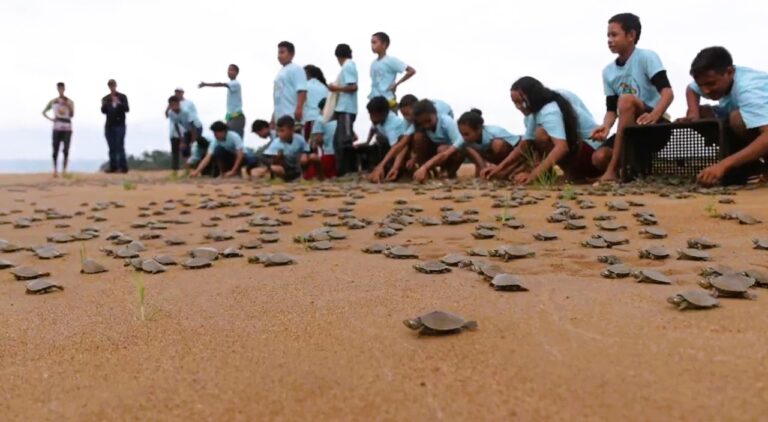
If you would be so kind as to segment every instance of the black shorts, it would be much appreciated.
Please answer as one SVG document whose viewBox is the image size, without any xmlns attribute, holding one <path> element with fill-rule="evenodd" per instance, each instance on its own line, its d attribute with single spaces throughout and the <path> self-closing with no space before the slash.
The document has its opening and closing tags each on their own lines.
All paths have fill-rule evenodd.
<svg viewBox="0 0 768 422">
<path fill-rule="evenodd" d="M 57 156 L 59 151 L 60 147 L 63 146 L 62 152 L 65 157 L 68 156 L 70 146 L 72 131 L 60 131 L 54 130 L 52 136 L 52 143 L 54 156 Z"/>
<path fill-rule="evenodd" d="M 597 149 L 604 148 L 613 148 L 615 141 L 615 135 L 616 134 L 612 135 L 604 142 Z M 659 120 L 656 121 L 656 124 L 671 123 L 671 122 L 666 116 L 662 116 Z M 644 103 L 644 112 L 649 113 L 653 111 L 653 107 L 652 107 Z"/>
</svg>

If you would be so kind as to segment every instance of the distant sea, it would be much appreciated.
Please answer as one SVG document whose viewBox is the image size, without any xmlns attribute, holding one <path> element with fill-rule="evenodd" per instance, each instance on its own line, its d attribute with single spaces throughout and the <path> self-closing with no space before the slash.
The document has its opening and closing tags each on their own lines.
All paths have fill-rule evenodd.
<svg viewBox="0 0 768 422">
<path fill-rule="evenodd" d="M 24 159 L 18 160 L 0 160 L 0 173 L 44 173 L 52 171 L 52 160 Z M 97 172 L 102 163 L 102 160 L 71 160 L 68 166 L 68 171 L 75 172 Z M 61 160 L 58 165 L 61 166 Z"/>
</svg>

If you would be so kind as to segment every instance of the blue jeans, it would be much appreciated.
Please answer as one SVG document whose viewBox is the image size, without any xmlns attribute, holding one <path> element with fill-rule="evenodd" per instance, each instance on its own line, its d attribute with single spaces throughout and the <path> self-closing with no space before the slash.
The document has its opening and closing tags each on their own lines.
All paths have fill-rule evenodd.
<svg viewBox="0 0 768 422">
<path fill-rule="evenodd" d="M 109 152 L 109 170 L 113 172 L 118 171 L 127 172 L 128 170 L 127 162 L 124 145 L 124 141 L 126 132 L 126 127 L 124 126 L 113 126 L 105 128 L 105 136 L 107 140 Z"/>
</svg>

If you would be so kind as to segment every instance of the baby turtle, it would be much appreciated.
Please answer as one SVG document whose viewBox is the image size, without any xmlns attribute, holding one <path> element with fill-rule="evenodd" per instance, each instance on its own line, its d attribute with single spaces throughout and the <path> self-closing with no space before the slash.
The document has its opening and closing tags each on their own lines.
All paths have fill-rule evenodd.
<svg viewBox="0 0 768 422">
<path fill-rule="evenodd" d="M 658 220 L 655 216 L 649 215 L 644 214 L 639 217 L 638 218 L 638 222 L 643 225 L 649 226 L 653 226 L 658 224 Z"/>
<path fill-rule="evenodd" d="M 382 244 L 372 244 L 362 248 L 362 252 L 370 254 L 380 254 L 384 252 L 387 248 L 387 246 Z"/>
<path fill-rule="evenodd" d="M 500 273 L 495 275 L 490 282 L 490 286 L 497 291 L 521 292 L 530 291 L 524 286 L 523 286 L 518 278 L 512 275 L 504 273 Z"/>
<path fill-rule="evenodd" d="M 133 241 L 125 247 L 125 248 L 134 252 L 138 253 L 146 251 L 146 247 L 139 241 Z"/>
<path fill-rule="evenodd" d="M 225 258 L 236 258 L 243 257 L 243 255 L 240 251 L 239 249 L 233 247 L 229 247 L 220 253 L 221 256 Z"/>
<path fill-rule="evenodd" d="M 487 257 L 490 255 L 486 249 L 478 248 L 472 248 L 467 250 L 467 254 L 470 256 L 474 256 Z"/>
<path fill-rule="evenodd" d="M 687 248 L 681 250 L 677 250 L 678 258 L 680 260 L 703 261 L 707 261 L 711 258 L 708 253 L 699 249 Z"/>
<path fill-rule="evenodd" d="M 263 262 L 265 267 L 278 266 L 290 265 L 295 263 L 294 259 L 284 254 L 280 253 L 274 253 L 268 256 Z"/>
<path fill-rule="evenodd" d="M 374 235 L 379 238 L 386 238 L 391 237 L 397 234 L 397 231 L 388 227 L 381 227 L 374 232 Z"/>
<path fill-rule="evenodd" d="M 409 249 L 405 247 L 399 246 L 394 246 L 396 247 L 390 248 L 383 252 L 384 255 L 389 258 L 400 259 L 418 259 L 418 255 Z"/>
<path fill-rule="evenodd" d="M 317 242 L 313 242 L 308 244 L 308 248 L 312 250 L 319 251 L 324 251 L 332 249 L 333 247 L 332 243 L 329 241 L 319 241 Z"/>
<path fill-rule="evenodd" d="M 191 250 L 189 254 L 192 258 L 201 258 L 210 261 L 216 260 L 219 255 L 219 251 L 216 249 L 208 247 L 202 247 Z"/>
<path fill-rule="evenodd" d="M 659 260 L 668 258 L 670 255 L 669 251 L 665 248 L 661 246 L 652 246 L 647 248 L 646 248 L 639 251 L 639 258 L 644 259 Z"/>
<path fill-rule="evenodd" d="M 207 268 L 212 266 L 211 260 L 200 257 L 195 257 L 182 262 L 181 266 L 187 269 L 198 269 Z M 143 268 L 143 263 L 142 266 Z"/>
<path fill-rule="evenodd" d="M 752 240 L 753 246 L 754 249 L 761 250 L 768 250 L 768 239 L 764 238 L 760 239 L 754 239 Z"/>
<path fill-rule="evenodd" d="M 727 197 L 719 197 L 718 199 L 718 203 L 723 204 L 735 204 L 735 200 L 733 198 Z"/>
<path fill-rule="evenodd" d="M 609 201 L 605 203 L 609 210 L 614 211 L 625 211 L 629 210 L 629 206 L 630 206 L 627 202 L 623 201 Z"/>
<path fill-rule="evenodd" d="M 259 238 L 261 242 L 266 243 L 276 243 L 278 242 L 280 238 L 279 234 L 262 234 Z"/>
<path fill-rule="evenodd" d="M 752 216 L 746 214 L 740 213 L 739 213 L 737 217 L 739 224 L 744 225 L 753 225 L 760 224 L 762 221 Z"/>
<path fill-rule="evenodd" d="M 560 223 L 567 222 L 568 218 L 567 216 L 561 213 L 554 213 L 547 217 L 547 222 L 552 223 Z"/>
<path fill-rule="evenodd" d="M 114 257 L 117 258 L 128 259 L 135 258 L 139 257 L 139 253 L 136 252 L 125 247 L 118 249 L 114 251 Z"/>
<path fill-rule="evenodd" d="M 151 274 L 156 274 L 165 272 L 166 268 L 160 263 L 153 259 L 143 260 L 141 267 L 141 271 Z"/>
<path fill-rule="evenodd" d="M 721 265 L 712 265 L 714 266 L 709 266 L 702 269 L 699 274 L 703 277 L 707 278 L 737 272 L 730 267 Z"/>
<path fill-rule="evenodd" d="M 621 259 L 614 255 L 601 255 L 597 257 L 598 262 L 606 264 L 610 266 L 611 265 L 621 264 L 622 263 Z"/>
<path fill-rule="evenodd" d="M 627 226 L 623 224 L 619 223 L 615 221 L 602 221 L 604 222 L 599 222 L 595 225 L 602 230 L 609 231 L 627 230 Z"/>
<path fill-rule="evenodd" d="M 257 239 L 251 239 L 244 241 L 241 245 L 241 247 L 248 250 L 255 249 L 259 249 L 263 247 L 261 242 Z"/>
<path fill-rule="evenodd" d="M 514 219 L 508 219 L 501 224 L 505 227 L 508 228 L 515 230 L 521 229 L 525 227 L 524 223 L 518 220 Z"/>
<path fill-rule="evenodd" d="M 670 279 L 660 272 L 655 270 L 639 270 L 632 273 L 632 276 L 636 279 L 638 283 L 665 284 L 670 284 L 674 283 Z"/>
<path fill-rule="evenodd" d="M 6 260 L 0 259 L 0 270 L 11 268 L 15 266 L 16 265 L 11 262 Z"/>
<path fill-rule="evenodd" d="M 450 267 L 439 261 L 432 260 L 418 263 L 413 266 L 417 271 L 426 274 L 438 274 L 447 273 L 451 271 Z"/>
<path fill-rule="evenodd" d="M 412 330 L 417 330 L 419 335 L 433 335 L 454 334 L 464 330 L 472 330 L 477 329 L 478 325 L 475 321 L 467 321 L 459 315 L 443 311 L 434 311 L 427 314 L 402 321 L 405 326 Z"/>
<path fill-rule="evenodd" d="M 79 271 L 83 274 L 96 274 L 100 273 L 107 272 L 107 269 L 102 265 L 92 259 L 86 259 L 82 262 L 81 271 Z"/>
<path fill-rule="evenodd" d="M 755 280 L 742 274 L 729 273 L 724 275 L 713 277 L 707 280 L 701 280 L 700 285 L 704 288 L 711 288 L 713 293 L 716 297 L 735 298 L 754 299 L 757 297 L 747 290 L 754 284 Z"/>
<path fill-rule="evenodd" d="M 661 239 L 666 238 L 668 234 L 664 229 L 657 227 L 648 227 L 640 230 L 639 234 L 645 237 L 653 239 Z"/>
<path fill-rule="evenodd" d="M 758 270 L 748 270 L 741 273 L 744 275 L 755 280 L 754 287 L 764 288 L 768 288 L 768 273 Z"/>
<path fill-rule="evenodd" d="M 564 228 L 567 230 L 581 230 L 586 229 L 587 225 L 583 221 L 575 220 L 567 220 L 565 223 Z"/>
<path fill-rule="evenodd" d="M 472 233 L 472 236 L 477 239 L 491 239 L 495 237 L 497 233 L 495 231 L 486 229 L 479 229 Z"/>
<path fill-rule="evenodd" d="M 32 250 L 40 259 L 52 259 L 59 258 L 63 256 L 63 254 L 55 248 L 51 246 L 44 246 L 40 247 L 37 247 Z"/>
<path fill-rule="evenodd" d="M 517 259 L 521 259 L 534 257 L 536 253 L 525 246 L 511 245 L 506 245 L 497 249 L 498 256 L 502 257 L 506 261 Z"/>
<path fill-rule="evenodd" d="M 689 248 L 697 249 L 702 250 L 715 248 L 719 246 L 718 244 L 708 238 L 704 237 L 698 237 L 692 238 L 687 240 L 687 244 Z"/>
<path fill-rule="evenodd" d="M 171 246 L 176 246 L 185 245 L 186 241 L 185 240 L 181 238 L 176 236 L 172 236 L 165 239 L 165 241 L 166 245 Z"/>
<path fill-rule="evenodd" d="M 450 211 L 443 214 L 442 219 L 442 223 L 446 225 L 456 225 L 465 223 L 469 220 L 462 214 L 454 211 Z"/>
<path fill-rule="evenodd" d="M 603 239 L 610 247 L 629 244 L 629 239 L 619 234 L 613 233 L 601 233 L 592 237 L 598 237 Z"/>
<path fill-rule="evenodd" d="M 440 258 L 440 262 L 446 265 L 451 266 L 457 266 L 463 262 L 468 260 L 469 258 L 468 256 L 460 254 L 449 254 Z"/>
<path fill-rule="evenodd" d="M 217 242 L 232 240 L 235 237 L 231 234 L 223 230 L 212 230 L 206 234 L 205 238 L 212 241 Z"/>
<path fill-rule="evenodd" d="M 160 264 L 164 266 L 174 265 L 178 265 L 175 259 L 167 255 L 160 255 L 153 258 L 156 261 Z"/>
<path fill-rule="evenodd" d="M 719 306 L 719 301 L 709 293 L 698 290 L 692 290 L 690 291 L 685 291 L 672 296 L 667 299 L 669 303 L 676 306 L 681 311 L 689 309 L 707 309 Z"/>
<path fill-rule="evenodd" d="M 125 259 L 124 262 L 124 266 L 129 266 L 133 267 L 133 269 L 137 271 L 141 271 L 142 269 L 142 265 L 144 260 L 141 258 L 132 258 L 130 259 Z"/>
<path fill-rule="evenodd" d="M 613 220 L 617 217 L 615 215 L 611 214 L 603 213 L 602 213 L 595 215 L 593 218 L 594 221 L 608 221 Z"/>
<path fill-rule="evenodd" d="M 600 249 L 608 248 L 609 244 L 601 237 L 593 237 L 581 242 L 581 246 L 589 248 Z"/>
<path fill-rule="evenodd" d="M 142 240 L 152 240 L 159 239 L 163 236 L 161 234 L 153 232 L 148 232 L 140 235 L 139 239 Z"/>
<path fill-rule="evenodd" d="M 540 231 L 533 234 L 534 239 L 535 239 L 539 241 L 552 241 L 558 239 L 558 235 L 557 234 L 553 232 Z"/>
<path fill-rule="evenodd" d="M 44 294 L 49 293 L 55 290 L 63 291 L 64 290 L 63 286 L 55 284 L 47 279 L 40 279 L 36 280 L 33 280 L 26 283 L 26 294 Z"/>
<path fill-rule="evenodd" d="M 25 266 L 13 268 L 10 272 L 14 275 L 15 279 L 21 281 L 26 280 L 31 280 L 43 277 L 47 277 L 50 276 L 50 273 L 37 270 L 33 268 Z"/>
<path fill-rule="evenodd" d="M 631 276 L 632 272 L 629 266 L 622 264 L 615 264 L 607 267 L 601 272 L 601 276 L 605 278 L 609 278 L 613 279 L 618 278 L 625 278 Z"/>
</svg>

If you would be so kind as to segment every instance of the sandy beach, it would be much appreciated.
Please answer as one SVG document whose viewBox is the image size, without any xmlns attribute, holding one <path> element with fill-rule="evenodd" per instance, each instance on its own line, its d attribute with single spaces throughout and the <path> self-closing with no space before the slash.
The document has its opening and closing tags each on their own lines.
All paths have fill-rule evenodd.
<svg viewBox="0 0 768 422">
<path fill-rule="evenodd" d="M 93 224 L 101 229 L 99 238 L 83 242 L 85 254 L 108 267 L 108 273 L 80 275 L 81 241 L 56 246 L 66 257 L 42 261 L 29 251 L 0 254 L 1 259 L 47 271 L 65 290 L 44 295 L 26 295 L 24 283 L 14 280 L 9 270 L 0 270 L 0 414 L 5 421 L 58 420 L 752 420 L 765 419 L 768 408 L 768 291 L 756 288 L 757 300 L 722 299 L 719 309 L 679 312 L 665 300 L 679 291 L 699 289 L 700 269 L 713 264 L 768 271 L 768 252 L 752 249 L 751 238 L 768 236 L 767 224 L 744 225 L 707 216 L 717 197 L 698 194 L 684 200 L 650 194 L 620 198 L 641 200 L 646 206 L 615 214 L 631 244 L 606 250 L 584 248 L 579 243 L 598 231 L 592 217 L 606 211 L 604 202 L 618 198 L 589 196 L 599 207 L 580 211 L 588 228 L 572 231 L 546 221 L 558 192 L 535 204 L 507 210 L 526 226 L 518 230 L 502 227 L 496 239 L 478 240 L 471 236 L 475 224 L 423 226 L 415 222 L 390 239 L 375 239 L 374 231 L 400 198 L 424 209 L 416 215 L 439 217 L 443 205 L 460 211 L 475 207 L 480 222 L 496 223 L 491 196 L 510 190 L 453 189 L 452 196 L 474 195 L 469 203 L 430 199 L 446 192 L 445 186 L 429 185 L 424 195 L 416 195 L 411 184 L 345 189 L 339 184 L 268 185 L 245 182 L 169 181 L 165 172 L 127 176 L 84 175 L 54 180 L 47 175 L 0 175 L 0 222 L 36 215 L 44 218 L 23 230 L 0 224 L 0 239 L 23 246 L 43 245 L 51 232 L 73 233 Z M 148 249 L 141 257 L 167 254 L 181 260 L 196 246 L 230 247 L 259 236 L 259 228 L 247 225 L 248 218 L 227 218 L 225 214 L 243 209 L 292 222 L 278 228 L 280 242 L 244 252 L 246 257 L 216 260 L 211 268 L 194 271 L 171 265 L 163 275 L 140 274 L 98 250 L 113 247 L 104 237 L 115 230 L 137 239 L 148 230 L 130 228 L 133 222 L 177 218 L 190 224 L 169 226 L 160 239 L 142 241 Z M 529 292 L 496 292 L 476 273 L 455 267 L 447 274 L 426 275 L 413 270 L 414 263 L 477 247 L 489 249 L 505 244 L 528 245 L 537 256 L 513 261 L 482 258 L 521 278 Z M 296 215 L 307 208 L 334 210 L 344 206 L 348 191 L 365 195 L 352 206 L 354 215 L 375 222 L 363 230 L 335 229 L 347 235 L 329 251 L 312 251 L 291 239 L 339 218 Z M 437 309 L 451 311 L 478 322 L 479 329 L 441 337 L 420 337 L 401 321 Z M 710 262 L 639 260 L 637 249 L 660 244 L 673 251 L 685 247 L 687 238 L 704 235 L 719 243 Z M 597 255 L 615 254 L 633 268 L 658 269 L 675 281 L 672 285 L 641 284 L 632 279 L 604 279 Z M 768 221 L 764 188 L 737 192 L 733 204 L 715 204 L 719 212 L 737 210 Z M 658 241 L 639 236 L 641 226 L 631 215 L 636 209 L 652 210 L 669 236 Z M 362 253 L 360 248 L 375 243 L 408 245 L 421 259 L 399 260 Z M 297 259 L 295 266 L 271 267 L 247 263 L 247 257 L 264 252 L 283 252 Z M 234 240 L 214 243 L 203 238 L 210 229 L 200 225 L 220 215 L 219 227 L 235 234 Z M 234 206 L 212 210 L 196 209 L 205 194 L 216 200 L 232 200 Z M 91 209 L 98 201 L 115 201 L 125 206 L 97 212 L 107 220 L 93 223 Z M 78 217 L 49 221 L 34 210 L 51 208 Z M 136 279 L 145 284 L 145 322 L 139 318 Z M 139 206 L 156 212 L 172 199 L 176 209 L 141 219 Z M 558 241 L 538 242 L 531 235 L 541 229 L 558 233 Z M 166 246 L 163 237 L 184 237 L 186 246 Z M 321 190 L 328 195 L 309 202 L 306 193 Z M 280 193 L 290 189 L 293 200 L 281 203 Z M 292 213 L 278 215 L 277 206 L 290 206 Z"/>
</svg>

